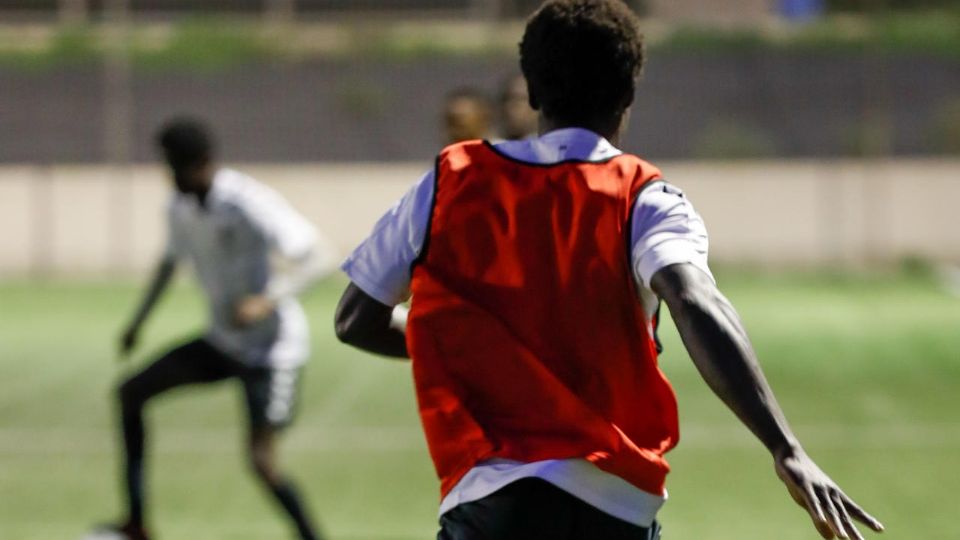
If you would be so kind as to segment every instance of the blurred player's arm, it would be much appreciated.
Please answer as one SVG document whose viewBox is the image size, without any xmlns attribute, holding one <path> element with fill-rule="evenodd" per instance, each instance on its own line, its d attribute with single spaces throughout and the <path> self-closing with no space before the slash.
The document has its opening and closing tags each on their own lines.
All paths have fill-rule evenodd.
<svg viewBox="0 0 960 540">
<path fill-rule="evenodd" d="M 279 267 L 273 269 L 265 290 L 260 293 L 249 295 L 239 301 L 235 308 L 234 321 L 237 326 L 244 327 L 258 322 L 271 314 L 280 300 L 301 295 L 316 283 L 336 270 L 339 257 L 336 247 L 277 193 L 265 190 L 255 201 L 256 206 L 248 209 L 245 215 L 251 224 L 266 240 L 275 254 L 279 256 Z"/>
<path fill-rule="evenodd" d="M 148 317 L 159 298 L 166 289 L 175 273 L 176 267 L 176 258 L 170 254 L 165 254 L 158 263 L 150 281 L 147 289 L 132 319 L 123 332 L 121 338 L 120 348 L 123 355 L 127 355 L 136 347 L 140 329 Z"/>
<path fill-rule="evenodd" d="M 405 336 L 407 309 L 403 306 L 391 306 L 384 304 L 370 296 L 352 282 L 344 292 L 339 302 L 335 317 L 335 331 L 338 338 L 344 343 L 375 354 L 396 358 L 409 358 Z"/>
<path fill-rule="evenodd" d="M 650 281 L 652 289 L 667 305 L 684 343 L 695 365 L 712 390 L 764 444 L 773 456 L 777 473 L 797 503 L 808 511 L 817 529 L 824 538 L 863 539 L 852 521 L 857 520 L 878 532 L 883 530 L 882 525 L 850 499 L 807 455 L 791 430 L 762 372 L 749 339 L 739 316 L 731 304 L 717 288 L 712 278 L 695 265 L 686 263 L 668 265 L 656 272 Z"/>
<path fill-rule="evenodd" d="M 284 254 L 284 268 L 280 271 L 273 274 L 267 286 L 266 296 L 275 302 L 286 297 L 295 297 L 301 295 L 319 281 L 330 275 L 337 270 L 339 259 L 339 252 L 330 240 L 314 231 L 313 239 L 305 249 Z"/>
<path fill-rule="evenodd" d="M 234 315 L 235 323 L 241 327 L 253 324 L 269 316 L 274 310 L 280 300 L 299 296 L 308 290 L 316 283 L 334 272 L 337 266 L 337 251 L 327 240 L 320 238 L 300 253 L 282 255 L 282 268 L 274 270 L 263 293 L 248 295 L 237 304 Z"/>
</svg>

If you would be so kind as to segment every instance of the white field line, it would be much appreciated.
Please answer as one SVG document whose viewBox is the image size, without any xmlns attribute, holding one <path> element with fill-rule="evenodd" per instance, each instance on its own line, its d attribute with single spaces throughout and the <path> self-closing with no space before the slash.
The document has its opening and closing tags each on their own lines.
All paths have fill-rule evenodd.
<svg viewBox="0 0 960 540">
<path fill-rule="evenodd" d="M 849 426 L 837 424 L 803 425 L 795 426 L 799 437 L 807 446 L 822 449 L 927 449 L 960 448 L 960 423 L 930 423 L 926 424 L 894 424 L 879 426 Z M 341 426 L 322 427 L 312 426 L 293 426 L 284 444 L 285 451 L 298 453 L 321 452 L 380 453 L 425 451 L 424 437 L 417 426 L 381 426 L 375 427 Z M 0 428 L 0 456 L 31 456 L 76 454 L 87 455 L 107 454 L 116 451 L 118 442 L 115 434 L 106 429 L 84 428 Z M 157 452 L 204 455 L 236 452 L 240 447 L 242 431 L 234 429 L 160 428 L 150 432 Z M 760 445 L 745 429 L 737 426 L 686 425 L 681 428 L 681 447 L 699 449 L 759 449 Z"/>
</svg>

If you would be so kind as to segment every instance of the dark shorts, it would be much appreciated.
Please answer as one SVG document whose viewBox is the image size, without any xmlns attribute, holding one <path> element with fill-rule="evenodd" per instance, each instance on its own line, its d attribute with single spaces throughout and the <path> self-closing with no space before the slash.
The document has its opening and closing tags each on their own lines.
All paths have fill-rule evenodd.
<svg viewBox="0 0 960 540">
<path fill-rule="evenodd" d="M 128 394 L 145 400 L 173 388 L 195 384 L 207 384 L 234 378 L 242 382 L 250 426 L 254 430 L 267 428 L 278 430 L 288 426 L 293 420 L 297 401 L 300 369 L 278 369 L 260 366 L 251 367 L 223 353 L 203 338 L 190 341 L 167 352 L 141 371 L 128 379 L 123 386 Z"/>
<path fill-rule="evenodd" d="M 440 519 L 441 528 L 436 540 L 659 540 L 660 528 L 656 522 L 649 528 L 639 527 L 612 516 L 590 505 L 545 481 L 535 478 L 526 478 L 510 484 L 490 495 L 476 501 L 462 504 L 443 514 Z"/>
</svg>

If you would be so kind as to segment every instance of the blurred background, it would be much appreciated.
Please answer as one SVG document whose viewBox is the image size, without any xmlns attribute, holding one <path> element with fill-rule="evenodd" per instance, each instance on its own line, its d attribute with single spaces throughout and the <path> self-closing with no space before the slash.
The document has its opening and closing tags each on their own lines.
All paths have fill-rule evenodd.
<svg viewBox="0 0 960 540">
<path fill-rule="evenodd" d="M 171 115 L 197 115 L 214 126 L 225 163 L 276 187 L 348 254 L 378 218 L 422 173 L 449 138 L 455 98 L 477 98 L 480 133 L 493 138 L 510 135 L 508 103 L 516 103 L 517 44 L 534 0 L 0 0 L 0 381 L 0 539 L 69 539 L 118 514 L 111 388 L 121 373 L 147 359 L 152 351 L 203 326 L 204 310 L 192 281 L 184 278 L 153 318 L 142 354 L 130 367 L 114 363 L 116 335 L 135 305 L 141 283 L 166 239 L 162 213 L 170 184 L 156 162 L 151 135 Z M 960 477 L 960 148 L 960 0 L 637 0 L 629 3 L 643 16 L 649 58 L 622 147 L 655 163 L 693 200 L 711 232 L 711 257 L 721 286 L 741 310 L 775 389 L 809 451 L 860 501 L 888 524 L 887 538 L 960 539 L 949 478 Z M 305 387 L 299 423 L 291 430 L 285 452 L 333 539 L 427 539 L 434 533 L 437 490 L 417 421 L 407 366 L 365 357 L 334 342 L 330 319 L 344 278 L 334 276 L 306 297 L 316 350 Z M 764 451 L 704 387 L 668 324 L 663 367 L 679 392 L 683 429 L 663 517 L 668 539 L 816 538 L 816 533 L 780 488 Z M 244 470 L 237 390 L 224 388 L 161 400 L 154 408 L 154 526 L 162 538 L 286 538 L 282 525 Z"/>
</svg>

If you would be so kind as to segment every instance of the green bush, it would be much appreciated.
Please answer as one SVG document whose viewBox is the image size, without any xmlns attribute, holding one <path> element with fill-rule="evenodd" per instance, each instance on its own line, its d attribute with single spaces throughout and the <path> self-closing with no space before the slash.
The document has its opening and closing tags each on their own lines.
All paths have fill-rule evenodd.
<svg viewBox="0 0 960 540">
<path fill-rule="evenodd" d="M 150 48 L 134 45 L 133 50 L 135 65 L 151 68 L 169 68 L 216 69 L 265 59 L 278 53 L 278 48 L 274 47 L 258 32 L 255 25 L 217 19 L 193 19 L 175 27 L 172 37 L 159 48 Z"/>
<path fill-rule="evenodd" d="M 934 13 L 921 14 L 901 14 L 884 16 L 877 20 L 874 35 L 878 45 L 886 51 L 920 52 L 952 56 L 960 56 L 960 14 Z"/>
<path fill-rule="evenodd" d="M 77 65 L 95 62 L 99 59 L 99 50 L 93 30 L 86 26 L 65 26 L 58 30 L 46 46 L 36 49 L 0 50 L 0 64 L 29 70 L 46 69 L 61 66 Z"/>
<path fill-rule="evenodd" d="M 853 12 L 868 12 L 880 9 L 909 10 L 938 9 L 945 9 L 958 7 L 956 0 L 827 0 L 828 9 L 832 11 Z"/>
</svg>

